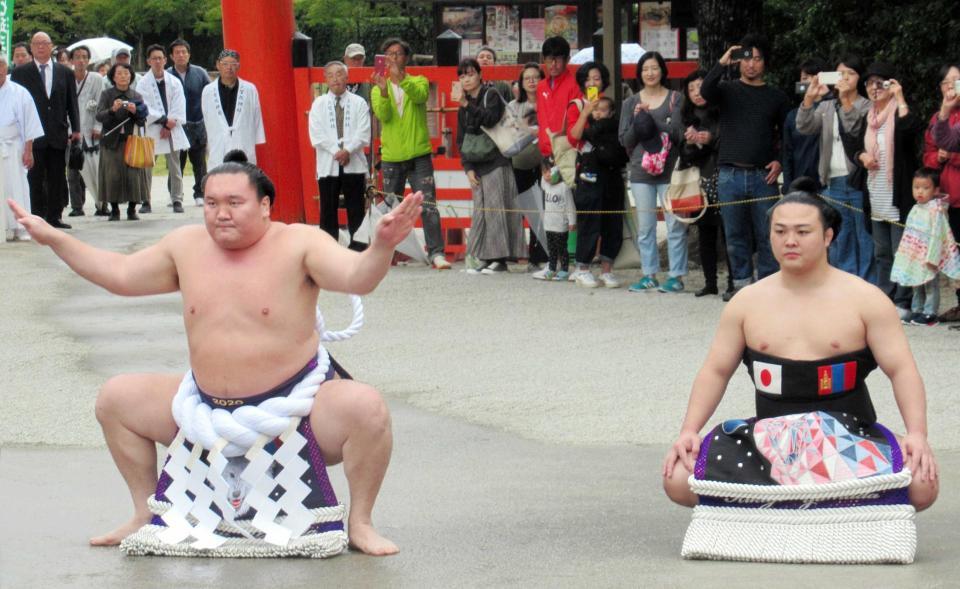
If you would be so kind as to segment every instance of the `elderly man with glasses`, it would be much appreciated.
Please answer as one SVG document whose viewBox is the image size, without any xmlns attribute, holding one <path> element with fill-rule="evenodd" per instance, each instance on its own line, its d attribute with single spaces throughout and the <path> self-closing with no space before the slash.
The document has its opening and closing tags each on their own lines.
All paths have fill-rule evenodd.
<svg viewBox="0 0 960 589">
<path fill-rule="evenodd" d="M 240 56 L 238 52 L 226 48 L 219 54 L 216 65 L 219 75 L 218 83 L 206 85 L 202 95 L 202 110 L 209 148 L 208 168 L 212 169 L 221 164 L 225 154 L 234 149 L 242 150 L 246 155 L 250 163 L 256 164 L 256 145 L 266 143 L 258 93 L 255 85 L 239 78 Z"/>
</svg>

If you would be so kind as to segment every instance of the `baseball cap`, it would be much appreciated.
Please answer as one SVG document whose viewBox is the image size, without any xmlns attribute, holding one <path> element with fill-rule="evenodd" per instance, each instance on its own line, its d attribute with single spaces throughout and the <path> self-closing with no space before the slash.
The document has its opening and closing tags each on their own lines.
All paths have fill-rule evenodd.
<svg viewBox="0 0 960 589">
<path fill-rule="evenodd" d="M 114 50 L 112 56 L 115 58 L 120 55 L 125 55 L 129 57 L 131 56 L 131 52 L 129 49 L 120 47 Z"/>
<path fill-rule="evenodd" d="M 365 56 L 365 51 L 364 47 L 360 44 L 356 43 L 351 43 L 346 47 L 344 55 L 347 57 L 354 57 L 360 55 Z"/>
</svg>

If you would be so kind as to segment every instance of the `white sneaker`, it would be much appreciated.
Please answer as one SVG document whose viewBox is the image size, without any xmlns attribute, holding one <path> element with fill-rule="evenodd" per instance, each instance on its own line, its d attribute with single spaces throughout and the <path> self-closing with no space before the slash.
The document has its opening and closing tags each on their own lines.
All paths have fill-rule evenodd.
<svg viewBox="0 0 960 589">
<path fill-rule="evenodd" d="M 438 254 L 432 258 L 432 264 L 436 269 L 441 270 L 449 270 L 451 267 L 451 265 L 446 259 L 443 255 Z"/>
<path fill-rule="evenodd" d="M 580 271 L 576 273 L 576 278 L 575 280 L 577 285 L 587 288 L 597 288 L 599 284 L 593 274 L 589 271 Z"/>
<path fill-rule="evenodd" d="M 481 273 L 490 275 L 507 273 L 508 269 L 506 264 L 502 262 L 493 262 L 481 270 Z"/>
<path fill-rule="evenodd" d="M 622 283 L 618 279 L 612 272 L 611 272 L 601 274 L 599 278 L 602 283 L 604 287 L 613 289 L 622 287 Z"/>
<path fill-rule="evenodd" d="M 532 273 L 531 277 L 534 279 L 548 281 L 553 280 L 557 273 L 548 268 L 544 268 Z"/>
<path fill-rule="evenodd" d="M 195 205 L 199 207 L 202 207 L 204 204 L 204 199 L 199 197 L 197 197 L 193 200 L 195 200 Z"/>
<path fill-rule="evenodd" d="M 26 229 L 14 229 L 14 239 L 20 241 L 29 241 L 32 239 L 29 233 Z"/>
<path fill-rule="evenodd" d="M 566 280 L 570 282 L 575 282 L 580 271 L 576 270 L 573 270 L 567 275 Z"/>
</svg>

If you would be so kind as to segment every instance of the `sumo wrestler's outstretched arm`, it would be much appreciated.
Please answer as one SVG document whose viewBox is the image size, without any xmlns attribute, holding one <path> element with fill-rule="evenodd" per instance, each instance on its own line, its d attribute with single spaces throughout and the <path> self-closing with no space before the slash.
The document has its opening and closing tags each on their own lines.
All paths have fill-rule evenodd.
<svg viewBox="0 0 960 589">
<path fill-rule="evenodd" d="M 663 465 L 663 477 L 671 478 L 678 461 L 691 473 L 694 469 L 694 463 L 699 452 L 701 440 L 699 433 L 712 415 L 723 397 L 728 383 L 739 363 L 745 346 L 743 326 L 745 303 L 743 294 L 730 301 L 721 314 L 717 331 L 708 353 L 706 360 L 695 378 L 679 437 L 668 452 Z"/>
<path fill-rule="evenodd" d="M 166 246 L 166 238 L 159 243 L 129 255 L 122 254 L 96 248 L 52 227 L 38 216 L 30 214 L 12 200 L 7 200 L 9 205 L 19 223 L 23 225 L 37 244 L 48 246 L 79 275 L 115 294 L 126 296 L 134 296 L 175 292 L 178 288 L 178 278 L 174 262 Z"/>
<path fill-rule="evenodd" d="M 938 479 L 938 468 L 927 439 L 926 398 L 924 385 L 896 310 L 891 301 L 878 290 L 872 289 L 870 296 L 864 297 L 865 302 L 862 313 L 866 329 L 867 343 L 881 369 L 890 379 L 896 401 L 906 428 L 901 444 L 907 466 L 915 476 L 919 476 L 921 481 L 932 481 Z"/>
<path fill-rule="evenodd" d="M 360 254 L 339 245 L 327 234 L 314 228 L 308 228 L 305 262 L 309 275 L 322 289 L 360 295 L 368 294 L 379 284 L 389 269 L 395 247 L 409 234 L 420 215 L 423 196 L 420 191 L 407 197 L 389 213 L 383 216 L 377 224 L 375 236 L 370 246 Z"/>
</svg>

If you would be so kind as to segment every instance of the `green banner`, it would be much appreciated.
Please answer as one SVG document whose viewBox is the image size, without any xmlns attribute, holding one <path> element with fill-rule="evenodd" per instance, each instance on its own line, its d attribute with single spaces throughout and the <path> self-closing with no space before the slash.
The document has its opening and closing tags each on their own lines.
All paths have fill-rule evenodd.
<svg viewBox="0 0 960 589">
<path fill-rule="evenodd" d="M 14 4 L 14 0 L 0 0 L 0 43 L 7 57 L 8 63 L 11 58 L 11 48 Z"/>
</svg>

